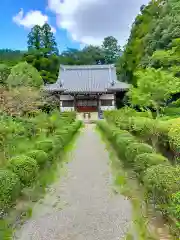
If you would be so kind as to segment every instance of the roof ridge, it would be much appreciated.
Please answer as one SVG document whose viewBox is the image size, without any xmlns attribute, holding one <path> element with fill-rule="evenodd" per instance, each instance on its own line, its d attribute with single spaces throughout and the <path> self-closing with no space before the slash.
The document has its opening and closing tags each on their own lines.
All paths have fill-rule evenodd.
<svg viewBox="0 0 180 240">
<path fill-rule="evenodd" d="M 66 69 L 69 70 L 74 69 L 72 70 L 85 69 L 113 69 L 111 68 L 115 69 L 115 65 L 113 64 L 98 65 L 100 64 L 96 65 L 60 65 L 60 68 L 66 70 Z"/>
</svg>

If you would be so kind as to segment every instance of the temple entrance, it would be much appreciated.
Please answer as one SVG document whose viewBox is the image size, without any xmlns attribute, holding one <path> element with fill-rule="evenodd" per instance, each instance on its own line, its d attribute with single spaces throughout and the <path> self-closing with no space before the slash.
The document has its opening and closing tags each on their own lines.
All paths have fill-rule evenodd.
<svg viewBox="0 0 180 240">
<path fill-rule="evenodd" d="M 98 103 L 97 99 L 77 99 L 76 102 L 76 108 L 77 112 L 97 112 L 98 110 Z"/>
</svg>

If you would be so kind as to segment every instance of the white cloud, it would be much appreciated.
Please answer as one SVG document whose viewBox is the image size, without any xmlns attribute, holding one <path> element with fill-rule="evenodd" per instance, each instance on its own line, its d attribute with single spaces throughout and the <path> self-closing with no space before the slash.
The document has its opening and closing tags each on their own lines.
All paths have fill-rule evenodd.
<svg viewBox="0 0 180 240">
<path fill-rule="evenodd" d="M 16 24 L 24 26 L 24 27 L 29 29 L 36 25 L 42 26 L 46 23 L 48 22 L 48 17 L 47 15 L 43 15 L 42 12 L 37 10 L 33 11 L 34 10 L 29 11 L 26 15 L 24 15 L 24 11 L 25 10 L 21 9 L 18 14 L 13 17 L 13 20 Z M 56 29 L 55 28 L 51 26 L 51 29 L 54 34 L 56 31 Z"/>
<path fill-rule="evenodd" d="M 112 35 L 118 39 L 120 44 L 124 45 L 125 42 L 129 35 L 130 29 L 136 15 L 139 13 L 140 7 L 143 4 L 147 4 L 150 0 L 72 0 L 48 0 L 48 6 L 50 10 L 56 14 L 57 18 L 57 25 L 62 28 L 66 29 L 73 39 L 82 43 L 87 44 L 101 44 L 103 40 L 106 36 Z"/>
<path fill-rule="evenodd" d="M 55 35 L 56 31 L 56 28 L 52 26 L 51 25 L 51 30 Z"/>
</svg>

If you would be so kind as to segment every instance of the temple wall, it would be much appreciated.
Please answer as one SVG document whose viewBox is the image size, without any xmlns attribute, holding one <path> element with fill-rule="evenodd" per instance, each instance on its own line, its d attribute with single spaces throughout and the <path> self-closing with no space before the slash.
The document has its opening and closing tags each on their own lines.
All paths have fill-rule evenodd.
<svg viewBox="0 0 180 240">
<path fill-rule="evenodd" d="M 61 112 L 67 112 L 74 111 L 74 107 L 60 107 Z"/>
<path fill-rule="evenodd" d="M 115 110 L 117 108 L 114 106 L 100 106 L 100 108 L 102 111 Z"/>
<path fill-rule="evenodd" d="M 115 99 L 115 98 L 114 94 L 104 94 L 100 96 L 100 100 L 110 100 L 113 99 L 111 100 Z"/>
<path fill-rule="evenodd" d="M 70 95 L 60 95 L 60 100 L 74 100 L 74 97 Z"/>
</svg>

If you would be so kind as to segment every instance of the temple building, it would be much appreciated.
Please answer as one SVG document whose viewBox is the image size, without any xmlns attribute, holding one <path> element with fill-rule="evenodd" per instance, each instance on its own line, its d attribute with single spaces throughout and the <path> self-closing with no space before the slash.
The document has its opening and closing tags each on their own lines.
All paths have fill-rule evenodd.
<svg viewBox="0 0 180 240">
<path fill-rule="evenodd" d="M 94 113 L 94 117 L 97 113 L 97 118 L 100 113 L 106 110 L 111 110 L 116 109 L 117 105 L 117 98 L 123 98 L 124 94 L 129 88 L 129 84 L 117 81 L 116 69 L 114 65 L 92 65 L 72 66 L 60 65 L 60 69 L 58 78 L 56 83 L 47 85 L 45 86 L 45 90 L 57 96 L 59 100 L 60 106 L 60 111 L 78 111 L 82 116 L 82 113 Z"/>
</svg>

